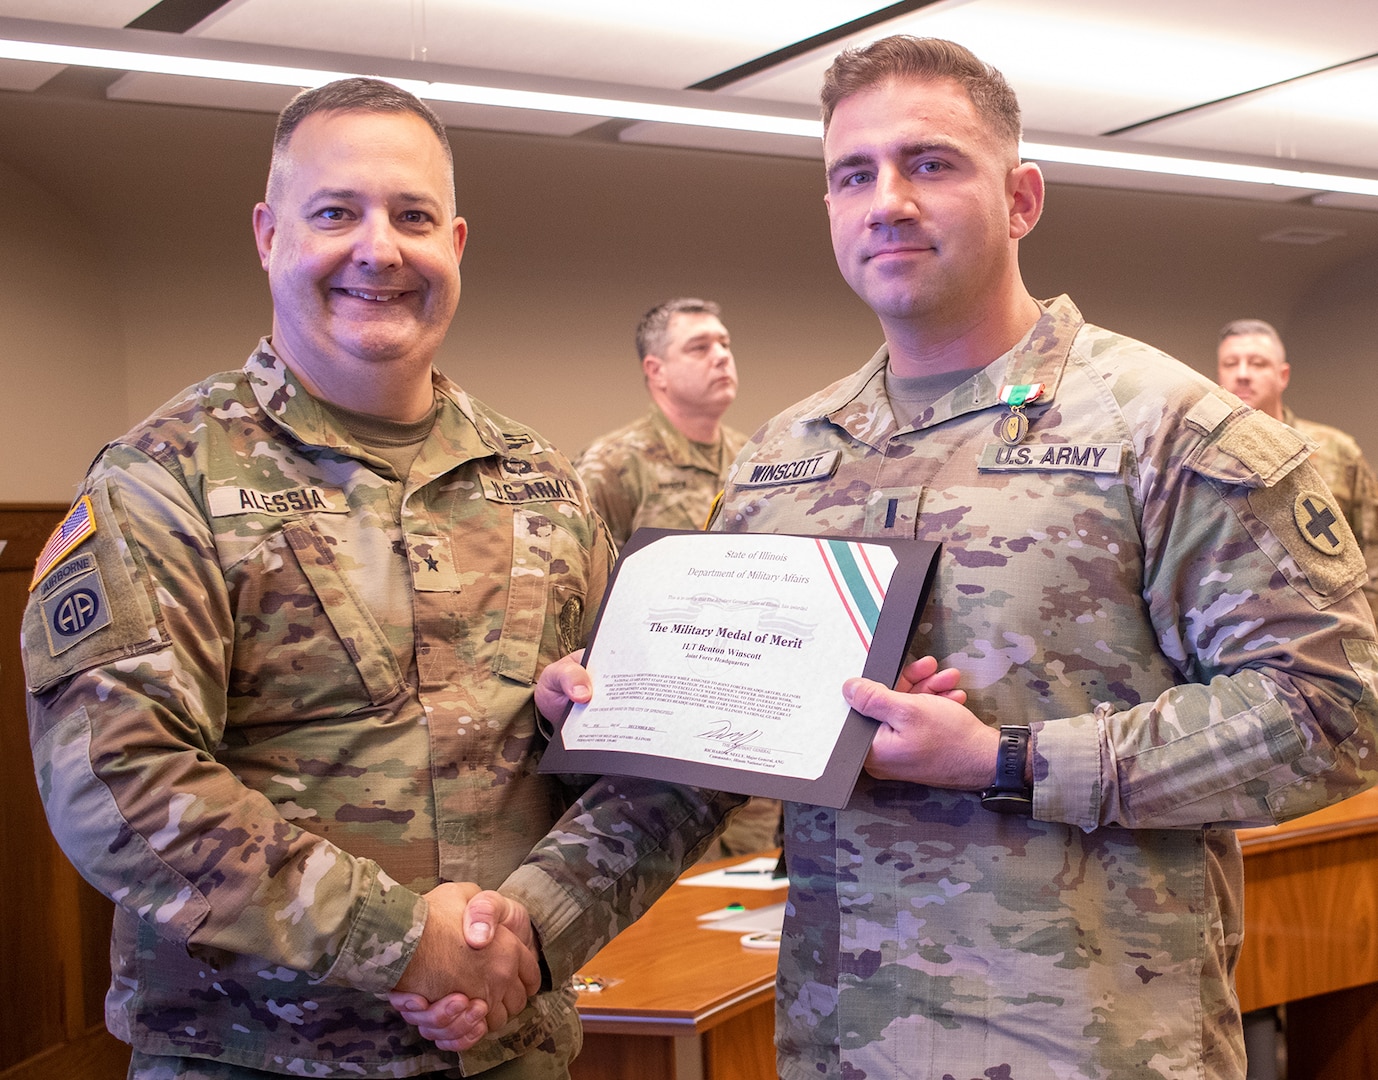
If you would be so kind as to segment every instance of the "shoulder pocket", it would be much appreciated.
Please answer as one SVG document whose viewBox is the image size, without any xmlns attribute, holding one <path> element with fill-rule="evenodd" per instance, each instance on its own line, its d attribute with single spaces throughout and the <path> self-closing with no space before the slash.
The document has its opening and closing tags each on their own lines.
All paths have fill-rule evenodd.
<svg viewBox="0 0 1378 1080">
<path fill-rule="evenodd" d="M 124 513 L 113 490 L 102 482 L 89 490 L 96 531 L 34 584 L 24 616 L 22 633 L 27 687 L 31 693 L 41 693 L 72 674 L 115 660 L 152 651 L 165 645 L 167 640 L 138 547 L 129 540 Z"/>
<path fill-rule="evenodd" d="M 1224 495 L 1256 541 L 1290 583 L 1319 607 L 1324 607 L 1363 585 L 1368 576 L 1364 557 L 1332 494 L 1309 461 L 1311 446 L 1298 433 L 1262 413 L 1251 411 L 1238 414 L 1220 424 L 1184 462 L 1184 468 L 1224 485 Z"/>
</svg>

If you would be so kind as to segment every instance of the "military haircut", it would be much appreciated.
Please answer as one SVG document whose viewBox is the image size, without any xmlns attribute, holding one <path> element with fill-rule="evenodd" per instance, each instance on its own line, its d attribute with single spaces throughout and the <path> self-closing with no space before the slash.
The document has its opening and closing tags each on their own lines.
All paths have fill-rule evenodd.
<svg viewBox="0 0 1378 1080">
<path fill-rule="evenodd" d="M 703 314 L 721 318 L 721 309 L 717 303 L 693 297 L 681 297 L 668 300 L 650 309 L 643 315 L 636 328 L 635 339 L 639 360 L 643 360 L 648 355 L 662 355 L 667 345 L 668 329 L 671 318 L 677 314 Z"/>
<path fill-rule="evenodd" d="M 867 44 L 844 49 L 825 72 L 820 98 L 825 135 L 837 105 L 846 98 L 893 80 L 927 81 L 952 80 L 964 89 L 977 111 L 999 137 L 1018 145 L 1022 131 L 1021 112 L 1016 95 L 999 70 L 981 60 L 965 47 L 940 38 L 893 35 Z"/>
<path fill-rule="evenodd" d="M 1265 336 L 1275 342 L 1284 361 L 1286 360 L 1285 348 L 1279 333 L 1270 323 L 1257 319 L 1239 319 L 1226 324 L 1219 332 L 1219 340 L 1223 342 L 1230 337 L 1256 334 Z"/>
<path fill-rule="evenodd" d="M 451 206 L 452 213 L 454 208 L 453 154 L 444 124 L 433 110 L 413 94 L 385 80 L 367 77 L 350 77 L 301 91 L 283 109 L 276 124 L 265 201 L 271 205 L 282 181 L 287 148 L 295 131 L 302 121 L 314 113 L 352 111 L 410 113 L 425 121 L 436 135 L 449 165 Z"/>
</svg>

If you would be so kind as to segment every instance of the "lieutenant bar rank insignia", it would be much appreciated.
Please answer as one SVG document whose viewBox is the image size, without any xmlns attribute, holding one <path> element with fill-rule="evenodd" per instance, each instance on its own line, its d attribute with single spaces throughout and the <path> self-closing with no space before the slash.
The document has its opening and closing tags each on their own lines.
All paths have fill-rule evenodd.
<svg viewBox="0 0 1378 1080">
<path fill-rule="evenodd" d="M 1001 402 L 1010 406 L 1011 411 L 997 422 L 995 433 L 1007 446 L 1018 446 L 1023 440 L 1029 431 L 1029 420 L 1022 410 L 1025 406 L 1041 397 L 1045 388 L 1043 382 L 1032 384 L 1007 384 L 1001 387 L 998 397 Z"/>
<path fill-rule="evenodd" d="M 72 507 L 50 536 L 38 557 L 28 591 L 32 591 L 54 566 L 63 559 L 85 540 L 96 533 L 96 525 L 92 503 L 89 496 L 82 496 Z"/>
</svg>

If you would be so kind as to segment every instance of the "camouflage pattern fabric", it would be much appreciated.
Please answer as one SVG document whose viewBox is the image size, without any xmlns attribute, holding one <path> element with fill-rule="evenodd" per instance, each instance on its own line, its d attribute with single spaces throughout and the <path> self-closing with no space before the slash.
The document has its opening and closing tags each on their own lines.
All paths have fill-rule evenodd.
<svg viewBox="0 0 1378 1080">
<path fill-rule="evenodd" d="M 989 723 L 1033 728 L 1034 819 L 989 813 L 975 793 L 863 778 L 844 810 L 787 803 L 784 827 L 790 886 L 778 982 L 777 1057 L 784 1080 L 1166 1078 L 1242 1078 L 1246 1066 L 1232 975 L 1243 931 L 1241 857 L 1231 824 L 1272 824 L 1357 793 L 1378 779 L 1378 641 L 1363 597 L 1364 563 L 1295 432 L 1236 403 L 1207 380 L 1154 349 L 1084 323 L 1070 300 L 1057 298 L 1018 346 L 946 395 L 914 424 L 896 422 L 883 387 L 887 354 L 766 424 L 738 458 L 715 529 L 922 538 L 944 543 L 933 595 L 911 648 L 961 668 L 972 711 Z M 998 439 L 1001 386 L 1043 383 L 1045 393 L 1025 409 L 1031 428 L 1017 447 Z"/>
<path fill-rule="evenodd" d="M 23 629 L 35 769 L 50 823 L 67 856 L 116 906 L 107 1025 L 142 1054 L 205 1058 L 272 1072 L 323 1077 L 401 1077 L 458 1067 L 462 1060 L 423 1041 L 383 998 L 410 961 L 428 910 L 421 894 L 446 879 L 499 887 L 580 790 L 535 772 L 541 746 L 531 687 L 540 667 L 583 643 L 606 585 L 612 546 L 570 464 L 531 431 L 490 411 L 436 374 L 437 423 L 406 478 L 349 443 L 345 433 L 263 342 L 243 370 L 210 377 L 104 450 L 83 483 L 97 528 L 36 581 Z M 594 860 L 623 862 L 622 880 L 584 890 L 592 905 L 577 933 L 553 922 L 545 941 L 550 970 L 568 973 L 650 903 L 710 837 L 731 799 L 711 808 L 699 793 L 622 782 L 592 785 L 578 811 L 593 829 L 637 831 L 560 872 L 572 878 Z M 502 1031 L 462 1056 L 465 1075 L 571 1037 L 573 996 L 559 978 Z M 569 890 L 528 874 L 522 889 L 544 938 L 543 909 L 561 912 Z"/>
<path fill-rule="evenodd" d="M 711 447 L 688 440 L 653 403 L 649 413 L 637 422 L 597 439 L 576 461 L 576 467 L 587 485 L 593 504 L 608 526 L 619 548 L 638 527 L 653 527 L 693 530 L 702 528 L 725 477 L 726 471 L 746 441 L 745 435 L 722 425 L 719 441 Z"/>
<path fill-rule="evenodd" d="M 596 440 L 575 463 L 588 488 L 594 505 L 607 524 L 619 548 L 641 527 L 693 530 L 701 529 L 721 488 L 729 467 L 748 437 L 724 425 L 717 444 L 711 448 L 688 439 L 666 417 L 654 402 L 645 418 Z M 735 813 L 727 828 L 703 855 L 704 861 L 769 849 L 777 844 L 781 807 L 778 800 L 754 796 Z"/>
<path fill-rule="evenodd" d="M 1310 460 L 1333 493 L 1365 556 L 1369 571 L 1365 593 L 1374 616 L 1378 620 L 1378 480 L 1354 438 L 1334 427 L 1298 418 L 1290 408 L 1283 406 L 1283 421 L 1317 444 Z"/>
</svg>

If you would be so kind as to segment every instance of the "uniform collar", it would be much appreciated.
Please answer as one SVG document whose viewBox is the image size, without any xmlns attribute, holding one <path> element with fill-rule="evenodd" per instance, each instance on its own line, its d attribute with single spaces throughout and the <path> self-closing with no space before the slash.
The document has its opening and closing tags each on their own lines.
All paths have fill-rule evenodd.
<svg viewBox="0 0 1378 1080">
<path fill-rule="evenodd" d="M 243 368 L 260 408 L 300 443 L 330 448 L 352 457 L 375 460 L 353 443 L 339 422 L 312 396 L 264 338 Z M 487 416 L 476 409 L 472 400 L 461 388 L 439 372 L 431 372 L 439 408 L 432 435 L 423 448 L 417 464 L 431 460 L 439 475 L 466 461 L 493 456 L 507 457 L 519 442 L 526 449 L 542 450 L 528 437 L 510 438 Z"/>
<path fill-rule="evenodd" d="M 656 403 L 652 402 L 648 418 L 658 437 L 666 448 L 671 462 L 677 467 L 692 467 L 716 473 L 721 472 L 723 451 L 723 432 L 720 424 L 717 440 L 712 444 L 697 443 L 678 430 Z"/>
<path fill-rule="evenodd" d="M 900 424 L 893 414 L 885 388 L 884 372 L 888 363 L 888 350 L 883 346 L 864 367 L 821 396 L 802 422 L 827 421 L 844 429 L 853 437 L 876 448 L 895 435 L 930 428 L 962 415 L 999 406 L 1002 386 L 1043 383 L 1043 390 L 1033 405 L 1041 407 L 1055 400 L 1073 341 L 1085 320 L 1066 295 L 1039 304 L 1042 313 L 1033 327 L 1016 345 L 934 403 L 931 411 L 916 424 Z"/>
</svg>

